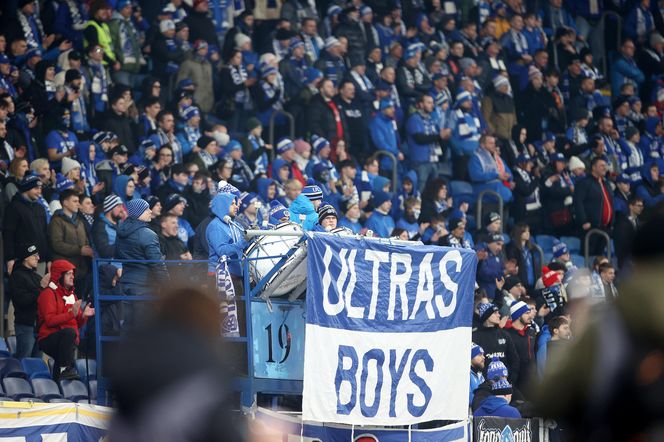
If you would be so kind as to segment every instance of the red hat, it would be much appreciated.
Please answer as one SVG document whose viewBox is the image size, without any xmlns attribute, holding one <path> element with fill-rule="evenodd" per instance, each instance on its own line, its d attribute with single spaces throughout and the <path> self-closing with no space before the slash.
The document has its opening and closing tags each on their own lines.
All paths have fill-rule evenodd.
<svg viewBox="0 0 664 442">
<path fill-rule="evenodd" d="M 542 280 L 545 287 L 549 287 L 560 282 L 559 274 L 555 271 L 551 270 L 545 265 L 542 269 Z"/>
</svg>

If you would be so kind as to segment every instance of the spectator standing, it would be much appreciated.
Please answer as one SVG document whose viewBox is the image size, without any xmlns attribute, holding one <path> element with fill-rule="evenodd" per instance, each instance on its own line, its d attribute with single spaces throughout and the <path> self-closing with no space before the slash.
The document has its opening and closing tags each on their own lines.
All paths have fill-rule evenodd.
<svg viewBox="0 0 664 442">
<path fill-rule="evenodd" d="M 511 337 L 508 333 L 499 326 L 501 320 L 499 310 L 494 304 L 488 303 L 483 303 L 478 306 L 479 320 L 481 325 L 472 334 L 472 341 L 478 344 L 484 349 L 486 358 L 496 358 L 504 364 L 508 369 L 510 381 L 517 382 L 519 377 L 519 357 Z"/>
<path fill-rule="evenodd" d="M 42 194 L 42 183 L 38 176 L 27 174 L 19 184 L 17 193 L 6 208 L 3 224 L 4 255 L 7 262 L 8 273 L 10 274 L 19 254 L 20 248 L 25 244 L 34 244 L 40 252 L 40 260 L 39 273 L 46 273 L 46 262 L 50 260 L 50 250 L 47 229 L 47 216 L 45 208 L 39 200 Z"/>
<path fill-rule="evenodd" d="M 609 233 L 614 220 L 613 197 L 605 177 L 607 167 L 606 160 L 596 156 L 591 163 L 591 174 L 578 182 L 575 188 L 573 197 L 576 222 L 581 231 L 581 240 L 583 241 L 586 232 L 595 227 Z M 604 247 L 604 239 L 598 240 L 597 234 L 591 238 L 589 246 L 591 255 L 600 254 Z"/>
<path fill-rule="evenodd" d="M 208 54 L 208 43 L 203 40 L 195 40 L 193 46 L 193 57 L 186 60 L 181 64 L 177 73 L 176 81 L 178 82 L 184 79 L 189 79 L 193 81 L 196 86 L 193 96 L 195 101 L 198 105 L 203 113 L 209 113 L 212 111 L 214 102 L 213 77 L 213 71 L 212 66 L 207 58 Z"/>
<path fill-rule="evenodd" d="M 119 0 L 116 5 L 116 11 L 113 12 L 112 19 L 109 25 L 111 38 L 113 45 L 113 50 L 120 64 L 120 69 L 115 72 L 115 78 L 117 82 L 133 88 L 139 86 L 141 78 L 138 74 L 143 66 L 147 64 L 142 54 L 141 47 L 141 40 L 137 29 L 133 21 L 133 6 L 131 0 Z"/>
<path fill-rule="evenodd" d="M 102 211 L 94 221 L 92 228 L 92 240 L 96 252 L 100 258 L 111 258 L 115 257 L 115 247 L 117 239 L 117 232 L 118 224 L 125 219 L 127 215 L 120 197 L 116 195 L 109 195 L 103 200 Z"/>
<path fill-rule="evenodd" d="M 17 250 L 18 254 L 16 258 L 17 263 L 14 267 L 9 280 L 8 292 L 10 301 L 14 307 L 16 339 L 16 348 L 15 357 L 19 359 L 30 357 L 40 357 L 40 351 L 36 343 L 34 330 L 37 318 L 37 300 L 42 289 L 46 288 L 50 280 L 50 274 L 42 276 L 37 271 L 38 264 L 40 259 L 37 247 L 32 243 L 21 247 Z"/>
<path fill-rule="evenodd" d="M 465 180 L 468 175 L 468 164 L 470 159 L 479 148 L 480 144 L 481 127 L 479 118 L 472 113 L 473 106 L 472 97 L 468 91 L 459 92 L 455 102 L 450 124 L 453 129 L 451 140 L 454 178 L 458 180 Z"/>
<path fill-rule="evenodd" d="M 510 335 L 519 358 L 519 376 L 518 380 L 515 384 L 520 391 L 527 394 L 535 375 L 535 348 L 537 331 L 532 327 L 534 317 L 529 306 L 524 302 L 520 300 L 515 300 L 510 307 L 510 316 L 511 322 L 508 321 L 505 327 L 506 332 Z"/>
<path fill-rule="evenodd" d="M 76 346 L 79 342 L 79 328 L 83 327 L 89 318 L 95 314 L 94 308 L 89 303 L 82 307 L 82 301 L 76 295 L 74 289 L 75 275 L 74 277 L 75 266 L 66 260 L 55 260 L 51 266 L 50 281 L 47 287 L 42 290 L 38 299 L 38 322 L 39 326 L 38 339 L 39 348 L 54 359 L 53 380 L 65 380 L 78 379 L 79 375 L 74 365 L 74 354 Z"/>
<path fill-rule="evenodd" d="M 449 138 L 450 133 L 450 129 L 442 129 L 438 127 L 432 117 L 434 106 L 433 98 L 428 95 L 422 95 L 417 101 L 417 111 L 410 116 L 406 124 L 406 128 L 407 138 L 410 149 L 410 161 L 412 166 L 416 171 L 419 184 L 419 191 L 423 190 L 425 185 L 430 178 L 437 178 L 440 164 L 439 159 L 443 152 L 440 144 L 441 140 Z"/>
<path fill-rule="evenodd" d="M 621 270 L 628 262 L 631 246 L 637 230 L 641 226 L 641 221 L 640 217 L 644 209 L 644 204 L 643 199 L 633 194 L 629 199 L 627 203 L 628 210 L 624 213 L 617 213 L 613 235 L 615 246 L 615 252 L 618 259 L 618 265 Z"/>
<path fill-rule="evenodd" d="M 540 272 L 541 264 L 537 258 L 536 249 L 531 240 L 531 234 L 529 226 L 521 222 L 515 225 L 511 236 L 511 240 L 506 249 L 506 255 L 508 259 L 515 260 L 518 271 L 518 279 L 523 282 L 527 289 L 527 292 L 532 293 L 536 282 L 540 276 Z"/>
<path fill-rule="evenodd" d="M 634 57 L 636 47 L 633 40 L 629 38 L 624 40 L 620 48 L 620 53 L 611 65 L 610 73 L 611 81 L 611 88 L 612 96 L 616 97 L 620 95 L 622 85 L 626 83 L 633 84 L 636 93 L 645 80 L 644 74 L 639 68 L 636 63 Z"/>
<path fill-rule="evenodd" d="M 472 343 L 471 349 L 470 384 L 470 392 L 469 405 L 472 405 L 474 395 L 475 391 L 485 380 L 483 373 L 485 366 L 484 350 L 479 345 Z"/>
<path fill-rule="evenodd" d="M 501 158 L 497 147 L 495 138 L 490 135 L 482 135 L 479 140 L 480 148 L 473 153 L 468 164 L 469 174 L 476 194 L 487 189 L 497 192 L 502 198 L 504 203 L 510 203 L 513 197 L 512 190 L 515 186 L 512 174 L 508 166 Z"/>
</svg>

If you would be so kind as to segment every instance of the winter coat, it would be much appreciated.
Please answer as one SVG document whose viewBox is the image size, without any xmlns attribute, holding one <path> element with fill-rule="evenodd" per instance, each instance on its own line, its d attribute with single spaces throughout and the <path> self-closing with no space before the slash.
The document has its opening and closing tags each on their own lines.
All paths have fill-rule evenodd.
<svg viewBox="0 0 664 442">
<path fill-rule="evenodd" d="M 178 236 L 166 237 L 160 234 L 159 238 L 161 250 L 164 255 L 166 260 L 181 260 L 181 255 L 187 253 L 188 250 L 184 242 L 179 239 Z"/>
<path fill-rule="evenodd" d="M 40 253 L 40 258 L 41 262 L 50 261 L 50 250 L 47 232 L 47 217 L 44 206 L 38 201 L 28 201 L 21 193 L 17 193 L 4 211 L 3 230 L 4 254 L 5 259 L 9 261 L 16 259 L 17 253 L 17 249 L 27 244 L 35 244 Z"/>
<path fill-rule="evenodd" d="M 189 222 L 193 229 L 197 227 L 203 219 L 207 217 L 209 213 L 209 207 L 211 199 L 208 189 L 204 190 L 200 193 L 195 193 L 189 186 L 183 194 L 183 195 L 187 201 L 187 206 L 184 212 L 184 218 Z"/>
<path fill-rule="evenodd" d="M 210 222 L 205 232 L 209 248 L 208 261 L 208 272 L 215 272 L 216 266 L 223 255 L 232 260 L 238 260 L 242 258 L 244 249 L 247 243 L 239 227 L 234 223 L 232 219 L 228 222 L 223 219 L 229 215 L 230 207 L 233 201 L 236 197 L 228 193 L 220 193 L 212 200 L 211 209 L 210 209 L 215 218 Z M 242 271 L 240 261 L 232 261 L 228 263 L 229 272 L 236 276 L 242 276 Z"/>
<path fill-rule="evenodd" d="M 587 222 L 591 224 L 591 227 L 600 227 L 604 202 L 601 187 L 599 181 L 591 175 L 589 175 L 577 183 L 574 191 L 573 200 L 576 222 L 579 227 Z M 613 195 L 609 187 L 608 181 L 604 180 L 604 186 L 606 190 L 607 196 L 612 206 Z M 614 213 L 612 209 L 612 217 L 609 226 L 613 223 Z"/>
<path fill-rule="evenodd" d="M 422 112 L 416 112 L 409 117 L 406 124 L 406 128 L 408 144 L 410 150 L 409 155 L 411 163 L 429 163 L 438 145 L 440 138 L 438 129 L 430 114 L 425 114 Z"/>
<path fill-rule="evenodd" d="M 91 238 L 97 253 L 100 258 L 113 258 L 115 255 L 115 249 L 117 238 L 117 225 L 111 223 L 102 213 L 100 216 L 94 220 L 92 228 L 92 238 Z"/>
<path fill-rule="evenodd" d="M 337 37 L 342 36 L 346 37 L 348 41 L 348 56 L 355 54 L 364 58 L 367 43 L 361 26 L 359 21 L 353 21 L 348 17 L 344 17 L 339 25 L 334 32 Z"/>
<path fill-rule="evenodd" d="M 496 137 L 505 140 L 510 139 L 512 127 L 516 124 L 517 120 L 514 99 L 508 95 L 494 91 L 493 93 L 485 97 L 482 101 L 482 109 L 483 115 L 489 127 L 490 132 L 494 133 Z"/>
<path fill-rule="evenodd" d="M 15 323 L 27 326 L 35 326 L 37 315 L 37 300 L 42 289 L 41 284 L 41 276 L 33 269 L 28 268 L 18 262 L 15 266 L 9 279 L 9 290 L 8 294 L 10 301 L 14 304 Z"/>
<path fill-rule="evenodd" d="M 395 227 L 395 223 L 393 219 L 387 214 L 383 214 L 374 209 L 374 211 L 367 221 L 366 220 L 365 226 L 368 230 L 372 230 L 376 236 L 383 238 L 389 238 L 391 234 Z"/>
<path fill-rule="evenodd" d="M 487 259 L 479 261 L 477 269 L 477 282 L 480 288 L 484 289 L 488 296 L 491 297 L 496 290 L 496 285 L 495 280 L 504 276 L 504 257 L 502 253 L 495 255 L 488 251 Z"/>
<path fill-rule="evenodd" d="M 48 227 L 48 231 L 53 260 L 63 259 L 72 263 L 77 269 L 77 278 L 88 274 L 90 267 L 90 258 L 81 255 L 81 247 L 90 245 L 90 242 L 84 221 L 80 214 L 75 214 L 73 218 L 70 218 L 61 211 L 57 211 L 54 215 Z"/>
<path fill-rule="evenodd" d="M 191 79 L 196 86 L 194 93 L 194 100 L 198 105 L 203 113 L 207 113 L 211 111 L 214 105 L 213 74 L 212 66 L 207 59 L 199 60 L 195 58 L 183 62 L 180 66 L 177 75 L 176 83 L 183 79 Z"/>
<path fill-rule="evenodd" d="M 291 221 L 301 225 L 305 231 L 311 231 L 318 222 L 318 216 L 311 201 L 305 195 L 299 195 L 291 204 L 289 207 L 290 217 Z"/>
<path fill-rule="evenodd" d="M 117 135 L 121 145 L 126 146 L 130 154 L 133 154 L 137 149 L 136 140 L 137 138 L 134 133 L 132 125 L 132 120 L 127 116 L 123 114 L 118 114 L 111 109 L 104 115 L 100 118 L 99 125 L 101 129 L 112 132 Z"/>
<path fill-rule="evenodd" d="M 378 113 L 371 121 L 369 125 L 370 136 L 375 150 L 384 150 L 389 152 L 396 156 L 399 154 L 399 139 L 397 126 L 395 120 L 386 116 L 382 113 Z M 381 170 L 392 170 L 392 160 L 385 155 L 380 162 Z"/>
<path fill-rule="evenodd" d="M 117 231 L 116 249 L 115 258 L 123 260 L 139 260 L 162 261 L 164 258 L 161 252 L 159 241 L 157 234 L 149 228 L 148 223 L 132 218 L 128 218 L 119 225 Z M 123 263 L 123 273 L 120 281 L 126 289 L 136 295 L 150 294 L 150 288 L 154 285 L 169 279 L 167 270 L 163 262 L 133 263 Z"/>
<path fill-rule="evenodd" d="M 535 357 L 536 331 L 529 326 L 521 330 L 514 328 L 512 322 L 508 321 L 504 330 L 511 336 L 516 351 L 519 356 L 519 377 L 516 383 L 517 387 L 523 392 L 527 392 L 531 383 L 535 377 L 536 366 Z"/>
<path fill-rule="evenodd" d="M 313 97 L 307 110 L 307 128 L 310 133 L 318 135 L 330 140 L 337 138 L 337 123 L 333 112 L 329 105 L 319 93 Z"/>
<path fill-rule="evenodd" d="M 511 337 L 502 329 L 498 327 L 487 327 L 480 325 L 472 334 L 472 341 L 484 349 L 486 360 L 489 361 L 495 357 L 499 359 L 504 363 L 508 370 L 508 378 L 513 384 L 519 379 L 519 368 L 520 364 L 519 357 Z M 484 373 L 486 376 L 486 367 Z"/>
<path fill-rule="evenodd" d="M 642 198 L 646 207 L 655 206 L 664 200 L 664 193 L 662 193 L 657 183 L 653 181 L 650 172 L 651 168 L 655 162 L 654 160 L 650 160 L 645 165 L 641 167 L 641 174 L 642 178 L 641 182 L 636 189 L 636 195 Z M 660 168 L 660 176 L 662 172 Z"/>
<path fill-rule="evenodd" d="M 487 416 L 520 419 L 521 415 L 517 409 L 513 407 L 503 398 L 496 396 L 489 396 L 473 414 L 476 417 Z"/>
<path fill-rule="evenodd" d="M 66 260 L 56 260 L 52 262 L 51 271 L 51 280 L 48 287 L 42 290 L 37 301 L 38 307 L 38 342 L 54 333 L 64 329 L 71 328 L 75 330 L 76 336 L 75 344 L 79 344 L 79 328 L 83 326 L 87 322 L 87 318 L 83 316 L 83 308 L 79 309 L 78 315 L 74 315 L 73 310 L 73 303 L 67 304 L 62 297 L 73 296 L 74 303 L 77 299 L 73 287 L 68 289 L 60 285 L 59 281 L 61 276 L 68 271 L 75 269 L 75 266 Z"/>
</svg>

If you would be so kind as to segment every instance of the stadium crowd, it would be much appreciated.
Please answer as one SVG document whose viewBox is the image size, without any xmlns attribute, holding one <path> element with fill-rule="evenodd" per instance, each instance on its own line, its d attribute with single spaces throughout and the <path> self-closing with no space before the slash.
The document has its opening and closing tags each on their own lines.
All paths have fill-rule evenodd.
<svg viewBox="0 0 664 442">
<path fill-rule="evenodd" d="M 616 298 L 616 272 L 630 268 L 630 242 L 638 226 L 664 199 L 664 36 L 664 1 L 634 0 L 474 0 L 231 1 L 9 0 L 2 9 L 0 33 L 0 160 L 4 254 L 18 358 L 48 352 L 68 379 L 79 328 L 95 311 L 80 304 L 91 295 L 91 260 L 96 257 L 148 261 L 100 266 L 100 282 L 111 292 L 147 295 L 152 284 L 176 277 L 162 260 L 208 260 L 211 273 L 220 257 L 239 258 L 247 245 L 242 229 L 269 229 L 287 220 L 314 232 L 344 228 L 354 233 L 476 250 L 479 257 L 470 402 L 478 413 L 511 416 L 529 411 L 505 408 L 513 391 L 525 405 L 528 381 L 542 373 L 571 335 L 567 286 L 585 277 L 589 296 L 599 302 Z M 614 260 L 606 258 L 603 237 L 591 236 L 587 251 L 581 245 L 592 228 L 612 237 Z M 115 310 L 101 320 L 111 328 L 133 321 Z M 583 252 L 595 257 L 592 268 L 579 272 Z M 488 190 L 481 202 L 487 210 L 475 217 L 479 194 Z M 607 42 L 619 29 L 621 40 L 614 48 Z M 240 265 L 229 264 L 231 276 L 241 277 Z M 618 12 L 621 22 L 605 18 L 605 11 Z"/>
</svg>

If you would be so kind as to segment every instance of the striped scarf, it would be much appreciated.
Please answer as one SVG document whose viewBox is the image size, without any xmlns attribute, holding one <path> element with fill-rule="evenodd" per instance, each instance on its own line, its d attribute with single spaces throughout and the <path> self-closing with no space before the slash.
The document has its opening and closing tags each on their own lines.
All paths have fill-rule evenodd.
<svg viewBox="0 0 664 442">
<path fill-rule="evenodd" d="M 17 16 L 29 49 L 37 48 L 37 49 L 41 48 L 41 44 L 44 34 L 44 32 L 42 24 L 36 13 L 28 17 L 19 10 Z"/>
<path fill-rule="evenodd" d="M 225 254 L 220 259 L 215 269 L 215 276 L 216 284 L 220 305 L 220 311 L 222 315 L 221 333 L 222 337 L 239 337 L 240 335 L 237 311 L 237 307 L 235 297 L 235 291 L 231 275 L 228 269 L 228 259 Z"/>
</svg>

